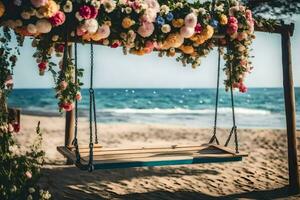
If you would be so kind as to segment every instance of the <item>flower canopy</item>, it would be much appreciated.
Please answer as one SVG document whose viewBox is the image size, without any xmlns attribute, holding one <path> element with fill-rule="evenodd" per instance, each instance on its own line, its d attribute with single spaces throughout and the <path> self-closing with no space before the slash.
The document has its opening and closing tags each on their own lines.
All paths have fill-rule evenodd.
<svg viewBox="0 0 300 200">
<path fill-rule="evenodd" d="M 122 46 L 125 54 L 129 53 L 141 56 L 158 50 L 160 56 L 166 55 L 170 57 L 177 56 L 177 60 L 181 61 L 183 65 L 190 64 L 194 67 L 200 65 L 200 58 L 205 56 L 216 46 L 227 47 L 226 53 L 220 48 L 226 62 L 224 70 L 227 77 L 225 84 L 226 88 L 238 88 L 240 92 L 246 92 L 247 88 L 244 84 L 245 75 L 250 72 L 252 68 L 249 58 L 249 47 L 254 37 L 254 20 L 250 11 L 236 0 L 220 0 L 202 3 L 198 1 L 192 3 L 182 0 L 117 0 L 4 0 L 0 1 L 0 22 L 6 32 L 13 29 L 21 42 L 25 36 L 33 37 L 32 46 L 37 49 L 34 55 L 41 75 L 50 70 L 56 76 L 55 63 L 51 62 L 51 55 L 62 56 L 66 45 L 73 41 L 84 43 L 96 43 L 114 48 Z M 74 99 L 80 99 L 79 87 L 81 83 L 75 84 L 73 76 L 74 70 L 72 60 L 68 59 L 67 70 L 56 69 L 64 72 L 56 79 L 57 85 L 56 89 L 60 108 L 71 111 Z"/>
</svg>

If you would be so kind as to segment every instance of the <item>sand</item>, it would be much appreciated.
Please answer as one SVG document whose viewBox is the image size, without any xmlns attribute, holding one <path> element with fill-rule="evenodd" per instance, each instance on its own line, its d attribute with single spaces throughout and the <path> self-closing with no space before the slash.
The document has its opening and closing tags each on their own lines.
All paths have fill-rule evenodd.
<svg viewBox="0 0 300 200">
<path fill-rule="evenodd" d="M 243 129 L 238 131 L 241 151 L 248 152 L 249 156 L 241 162 L 221 164 L 209 164 L 176 166 L 120 169 L 96 171 L 92 173 L 81 171 L 73 166 L 64 165 L 64 159 L 56 150 L 56 146 L 64 145 L 64 118 L 56 117 L 45 117 L 21 116 L 22 132 L 17 135 L 18 142 L 25 148 L 33 140 L 35 127 L 38 121 L 41 121 L 41 126 L 44 138 L 43 147 L 46 152 L 46 164 L 42 171 L 43 175 L 40 181 L 41 186 L 48 188 L 56 199 L 160 199 L 251 199 L 300 199 L 300 195 L 292 195 L 287 192 L 288 177 L 287 154 L 287 146 L 285 130 L 257 129 Z M 169 125 L 123 124 L 99 124 L 99 139 L 104 147 L 141 147 L 180 144 L 195 145 L 205 143 L 209 140 L 212 130 Z M 79 138 L 81 144 L 88 144 L 88 124 L 84 119 L 80 119 Z M 219 139 L 224 141 L 230 130 L 224 129 L 218 129 Z M 298 133 L 298 145 L 300 150 L 300 133 Z"/>
</svg>

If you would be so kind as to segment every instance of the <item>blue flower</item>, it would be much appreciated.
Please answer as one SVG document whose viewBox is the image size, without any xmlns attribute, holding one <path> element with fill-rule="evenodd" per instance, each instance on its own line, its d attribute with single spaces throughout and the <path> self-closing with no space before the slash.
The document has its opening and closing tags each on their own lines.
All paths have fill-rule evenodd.
<svg viewBox="0 0 300 200">
<path fill-rule="evenodd" d="M 174 16 L 170 11 L 166 16 L 167 21 L 172 21 L 174 17 Z"/>
<path fill-rule="evenodd" d="M 156 23 L 162 26 L 163 25 L 165 24 L 165 21 L 163 17 L 159 16 L 156 18 Z"/>
<path fill-rule="evenodd" d="M 212 20 L 211 22 L 211 26 L 214 26 L 212 27 L 217 28 L 219 23 L 217 20 Z"/>
</svg>

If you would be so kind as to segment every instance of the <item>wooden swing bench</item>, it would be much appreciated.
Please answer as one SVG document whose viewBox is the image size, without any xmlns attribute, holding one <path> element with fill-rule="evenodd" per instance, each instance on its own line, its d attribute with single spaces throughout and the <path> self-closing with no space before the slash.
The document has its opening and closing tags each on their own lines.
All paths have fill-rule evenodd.
<svg viewBox="0 0 300 200">
<path fill-rule="evenodd" d="M 210 163 L 217 163 L 241 161 L 248 154 L 240 153 L 236 153 L 227 147 L 211 144 L 199 146 L 178 146 L 164 147 L 148 148 L 126 149 L 103 148 L 101 145 L 95 145 L 93 149 L 93 161 L 94 169 L 111 169 L 120 168 L 143 167 L 175 165 L 195 164 Z M 79 148 L 80 156 L 80 162 L 76 162 L 76 156 L 75 147 L 69 147 L 61 146 L 56 148 L 60 153 L 73 162 L 82 170 L 88 170 L 89 154 L 89 147 L 83 147 Z"/>
</svg>

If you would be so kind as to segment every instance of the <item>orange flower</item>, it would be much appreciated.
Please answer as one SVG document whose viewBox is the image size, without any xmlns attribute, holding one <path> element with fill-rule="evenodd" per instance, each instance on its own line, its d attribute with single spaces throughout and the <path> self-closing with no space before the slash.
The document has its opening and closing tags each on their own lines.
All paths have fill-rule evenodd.
<svg viewBox="0 0 300 200">
<path fill-rule="evenodd" d="M 4 15 L 5 11 L 5 7 L 2 1 L 0 1 L 0 17 L 2 17 Z"/>
<path fill-rule="evenodd" d="M 45 18 L 49 18 L 51 17 L 59 11 L 59 6 L 55 1 L 51 0 L 49 0 L 46 4 L 46 5 L 39 8 L 38 13 L 42 16 L 47 17 Z"/>
<path fill-rule="evenodd" d="M 194 49 L 193 46 L 187 45 L 181 45 L 179 48 L 182 52 L 186 54 L 190 54 L 194 53 Z"/>
<path fill-rule="evenodd" d="M 175 28 L 179 28 L 183 26 L 184 24 L 184 20 L 182 19 L 174 19 L 172 20 L 172 24 Z"/>
<path fill-rule="evenodd" d="M 226 15 L 222 14 L 220 17 L 220 21 L 219 19 L 221 25 L 226 25 L 228 23 L 228 19 Z"/>
<path fill-rule="evenodd" d="M 126 29 L 130 28 L 134 23 L 134 21 L 128 17 L 127 17 L 123 19 L 122 22 L 122 27 Z"/>
</svg>

